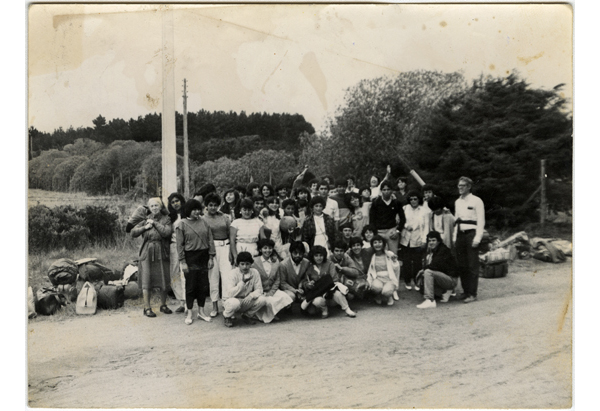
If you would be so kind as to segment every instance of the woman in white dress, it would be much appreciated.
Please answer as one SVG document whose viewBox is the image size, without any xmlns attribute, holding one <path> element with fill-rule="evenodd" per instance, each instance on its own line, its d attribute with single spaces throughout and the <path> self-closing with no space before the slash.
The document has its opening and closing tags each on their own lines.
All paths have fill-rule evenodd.
<svg viewBox="0 0 600 411">
<path fill-rule="evenodd" d="M 256 269 L 260 274 L 264 295 L 267 302 L 255 315 L 261 322 L 268 323 L 279 320 L 277 313 L 282 309 L 292 304 L 293 300 L 284 292 L 279 289 L 280 282 L 279 265 L 279 260 L 274 256 L 273 252 L 275 244 L 273 240 L 269 239 L 263 239 L 258 241 L 259 256 L 255 257 L 252 267 Z"/>
</svg>

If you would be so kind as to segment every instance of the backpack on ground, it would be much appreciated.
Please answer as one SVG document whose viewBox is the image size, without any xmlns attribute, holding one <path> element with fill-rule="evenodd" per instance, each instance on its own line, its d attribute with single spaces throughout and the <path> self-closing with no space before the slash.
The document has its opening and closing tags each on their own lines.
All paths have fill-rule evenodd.
<svg viewBox="0 0 600 411">
<path fill-rule="evenodd" d="M 53 262 L 48 270 L 48 276 L 51 282 L 54 286 L 66 284 L 71 284 L 75 282 L 77 277 L 78 271 L 77 265 L 72 259 L 63 258 Z"/>
<path fill-rule="evenodd" d="M 96 292 L 96 290 L 93 285 L 86 281 L 77 297 L 77 303 L 75 306 L 75 311 L 77 314 L 90 315 L 96 314 L 96 309 L 98 305 L 98 298 Z"/>
<path fill-rule="evenodd" d="M 124 287 L 120 286 L 110 285 L 103 285 L 97 293 L 98 303 L 98 307 L 104 309 L 115 309 L 123 307 L 125 298 L 124 291 Z"/>
<path fill-rule="evenodd" d="M 67 301 L 65 295 L 58 293 L 55 289 L 49 288 L 42 288 L 36 292 L 37 300 L 35 307 L 35 311 L 42 315 L 52 315 L 56 313 L 62 306 L 65 306 Z"/>
<path fill-rule="evenodd" d="M 90 262 L 79 266 L 78 272 L 81 279 L 85 281 L 96 282 L 101 281 L 108 284 L 108 281 L 120 279 L 120 273 L 115 274 L 112 270 L 96 262 Z"/>
</svg>

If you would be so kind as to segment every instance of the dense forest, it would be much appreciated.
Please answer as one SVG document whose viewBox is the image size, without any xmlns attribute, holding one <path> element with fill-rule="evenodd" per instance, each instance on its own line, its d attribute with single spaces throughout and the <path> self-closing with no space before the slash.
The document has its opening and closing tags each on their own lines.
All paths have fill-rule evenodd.
<svg viewBox="0 0 600 411">
<path fill-rule="evenodd" d="M 475 192 L 483 198 L 491 218 L 503 226 L 535 214 L 536 201 L 527 201 L 539 186 L 539 163 L 546 158 L 549 181 L 548 197 L 551 209 L 570 210 L 572 201 L 572 115 L 558 85 L 550 90 L 533 88 L 516 73 L 503 77 L 482 77 L 468 83 L 461 74 L 414 70 L 394 76 L 364 80 L 346 90 L 345 100 L 330 118 L 325 130 L 319 134 L 300 114 L 233 113 L 199 111 L 188 115 L 192 189 L 207 182 L 213 182 L 221 189 L 254 181 L 288 182 L 306 163 L 315 175 L 331 175 L 340 181 L 349 173 L 355 174 L 360 184 L 366 184 L 371 175 L 383 176 L 386 165 L 391 164 L 393 176 L 407 175 L 413 168 L 445 198 L 455 198 L 455 181 L 462 175 L 470 176 L 476 183 Z M 92 194 L 120 194 L 135 191 L 152 195 L 159 192 L 161 180 L 160 115 L 149 114 L 136 120 L 115 119 L 107 121 L 102 115 L 93 120 L 94 128 L 64 129 L 45 134 L 30 127 L 31 159 L 29 163 L 29 183 L 31 188 L 60 191 L 82 191 Z M 177 114 L 178 155 L 182 154 L 182 116 Z"/>
</svg>

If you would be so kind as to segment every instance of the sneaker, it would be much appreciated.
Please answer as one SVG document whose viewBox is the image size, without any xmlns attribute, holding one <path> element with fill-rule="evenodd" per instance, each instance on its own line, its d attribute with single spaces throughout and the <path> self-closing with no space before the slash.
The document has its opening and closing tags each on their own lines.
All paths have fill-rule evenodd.
<svg viewBox="0 0 600 411">
<path fill-rule="evenodd" d="M 301 308 L 302 310 L 306 310 L 309 307 L 310 303 L 305 300 L 303 300 L 301 304 Z"/>
<path fill-rule="evenodd" d="M 399 300 L 399 296 L 396 290 L 395 292 L 394 290 L 393 295 L 393 299 L 397 301 Z"/>
<path fill-rule="evenodd" d="M 197 319 L 202 320 L 208 322 L 212 322 L 211 318 L 206 316 L 205 314 L 198 312 L 197 315 Z"/>
<path fill-rule="evenodd" d="M 324 318 L 328 318 L 328 308 L 326 307 L 324 308 L 323 309 L 321 314 L 321 318 L 326 319 Z"/>
<path fill-rule="evenodd" d="M 188 325 L 192 324 L 193 322 L 192 318 L 190 317 L 186 317 L 186 319 L 184 321 L 185 324 Z"/>
<path fill-rule="evenodd" d="M 406 284 L 405 282 L 405 287 L 407 290 L 411 290 L 412 288 L 410 284 Z"/>
<path fill-rule="evenodd" d="M 465 303 L 470 303 L 476 301 L 477 301 L 477 297 L 475 296 L 470 296 L 466 298 L 462 301 Z"/>
<path fill-rule="evenodd" d="M 447 303 L 452 295 L 453 291 L 454 290 L 449 290 L 444 293 L 443 294 L 441 299 L 440 302 L 445 303 Z"/>
<path fill-rule="evenodd" d="M 232 318 L 224 317 L 224 324 L 225 326 L 230 328 L 234 326 Z"/>
<path fill-rule="evenodd" d="M 387 300 L 387 305 L 389 306 L 393 306 L 394 304 L 394 299 L 393 297 L 389 297 L 388 302 Z"/>
<path fill-rule="evenodd" d="M 353 311 L 348 307 L 345 311 L 345 312 L 349 317 L 354 318 L 356 317 L 356 313 Z"/>
<path fill-rule="evenodd" d="M 426 299 L 421 304 L 417 305 L 417 308 L 421 309 L 432 308 L 436 308 L 436 303 L 434 299 L 434 301 Z"/>
<path fill-rule="evenodd" d="M 211 310 L 210 317 L 212 317 L 213 318 L 218 316 L 218 310 L 213 310 L 212 312 Z"/>
<path fill-rule="evenodd" d="M 416 291 L 420 291 L 420 287 L 416 285 L 414 285 L 414 290 Z"/>
</svg>

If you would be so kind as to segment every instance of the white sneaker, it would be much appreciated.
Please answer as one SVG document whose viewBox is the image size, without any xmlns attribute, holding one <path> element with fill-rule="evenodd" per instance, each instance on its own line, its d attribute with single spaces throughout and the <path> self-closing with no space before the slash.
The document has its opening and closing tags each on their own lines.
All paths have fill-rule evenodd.
<svg viewBox="0 0 600 411">
<path fill-rule="evenodd" d="M 193 322 L 192 318 L 190 317 L 186 317 L 186 320 L 185 318 L 184 322 L 186 325 L 191 325 Z"/>
<path fill-rule="evenodd" d="M 435 300 L 433 301 L 426 299 L 421 304 L 417 305 L 417 308 L 421 309 L 432 308 L 436 308 L 436 304 Z"/>
<path fill-rule="evenodd" d="M 389 297 L 388 302 L 387 300 L 387 305 L 390 306 L 394 305 L 394 299 L 393 297 Z"/>
<path fill-rule="evenodd" d="M 444 293 L 443 294 L 441 299 L 440 302 L 445 303 L 447 303 L 452 295 L 453 294 L 453 290 L 449 290 Z"/>
<path fill-rule="evenodd" d="M 305 300 L 301 302 L 301 308 L 302 310 L 306 310 L 310 304 L 310 303 Z"/>
<path fill-rule="evenodd" d="M 420 291 L 420 287 L 415 284 L 414 285 L 414 290 L 419 291 Z"/>
<path fill-rule="evenodd" d="M 406 284 L 405 282 L 405 287 L 407 290 L 411 290 L 412 288 L 410 284 Z"/>
<path fill-rule="evenodd" d="M 348 307 L 345 311 L 345 312 L 348 316 L 352 318 L 356 317 L 356 313 L 353 311 Z"/>
<path fill-rule="evenodd" d="M 399 296 L 396 290 L 395 292 L 394 290 L 393 295 L 393 299 L 397 301 L 399 300 Z"/>
</svg>

